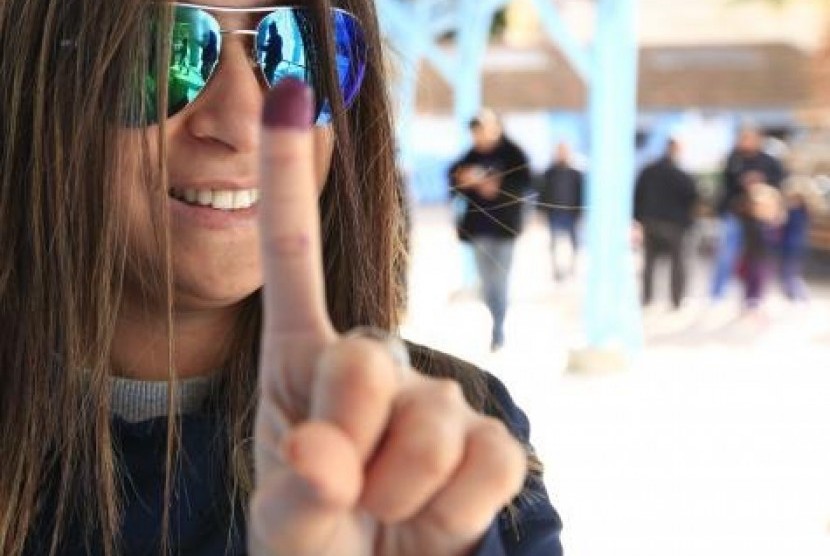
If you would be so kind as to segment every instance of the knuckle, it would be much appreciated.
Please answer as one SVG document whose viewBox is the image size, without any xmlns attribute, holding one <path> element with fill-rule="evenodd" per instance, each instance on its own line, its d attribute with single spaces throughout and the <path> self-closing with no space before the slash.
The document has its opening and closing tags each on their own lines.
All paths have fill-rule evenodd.
<svg viewBox="0 0 830 556">
<path fill-rule="evenodd" d="M 373 340 L 362 338 L 343 338 L 338 345 L 338 353 L 340 357 L 345 363 L 368 368 L 380 368 L 391 367 L 393 363 L 386 349 L 380 344 Z"/>
<path fill-rule="evenodd" d="M 452 470 L 454 459 L 452 446 L 453 438 L 448 426 L 439 424 L 423 430 L 416 434 L 410 435 L 403 444 L 399 456 L 401 460 L 420 477 L 436 479 L 442 477 Z"/>
<path fill-rule="evenodd" d="M 486 416 L 481 416 L 475 426 L 475 435 L 484 441 L 489 442 L 503 442 L 508 439 L 513 439 L 513 438 L 506 425 L 500 420 L 494 417 Z"/>
<path fill-rule="evenodd" d="M 439 530 L 454 535 L 466 533 L 470 529 L 469 518 L 467 514 L 454 505 L 444 504 L 439 504 L 431 508 L 429 519 Z"/>
<path fill-rule="evenodd" d="M 376 348 L 365 341 L 347 339 L 339 342 L 323 357 L 323 365 L 331 380 L 335 386 L 349 390 L 364 390 L 377 391 L 387 386 L 391 379 L 387 361 L 384 360 L 382 351 Z"/>
<path fill-rule="evenodd" d="M 488 482 L 494 490 L 512 495 L 517 493 L 521 490 L 527 471 L 527 454 L 524 448 L 509 432 L 505 425 L 496 419 L 485 418 L 476 428 L 471 441 L 474 445 L 473 449 L 482 466 L 482 471 L 488 478 Z"/>
<path fill-rule="evenodd" d="M 466 401 L 461 386 L 457 381 L 450 379 L 438 379 L 433 382 L 432 387 L 432 397 L 434 401 L 439 403 L 442 407 L 452 407 L 462 405 L 466 405 Z"/>
<path fill-rule="evenodd" d="M 308 234 L 300 232 L 296 233 L 274 232 L 265 234 L 264 241 L 265 248 L 274 255 L 284 258 L 294 258 L 307 255 L 311 252 L 311 240 Z"/>
</svg>

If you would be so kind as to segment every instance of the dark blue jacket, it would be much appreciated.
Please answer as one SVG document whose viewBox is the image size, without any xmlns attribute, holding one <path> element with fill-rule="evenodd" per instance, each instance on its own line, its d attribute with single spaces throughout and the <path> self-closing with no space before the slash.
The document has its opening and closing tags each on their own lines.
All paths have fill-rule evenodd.
<svg viewBox="0 0 830 556">
<path fill-rule="evenodd" d="M 207 415 L 191 414 L 181 418 L 182 462 L 173 500 L 173 554 L 193 556 L 240 556 L 246 554 L 244 514 L 239 503 L 231 509 L 224 482 L 222 432 L 215 420 Z M 130 424 L 116 417 L 114 424 L 114 440 L 123 465 L 124 513 L 122 544 L 122 556 L 157 556 L 159 552 L 160 525 L 164 494 L 166 430 L 166 416 L 137 424 Z M 490 528 L 475 556 L 560 556 L 562 552 L 559 537 L 562 522 L 550 503 L 541 479 L 529 479 L 525 494 L 518 503 L 517 529 L 506 514 L 500 515 Z M 503 384 L 488 374 L 487 384 L 501 408 L 504 418 L 516 436 L 525 441 L 529 438 L 529 424 L 525 415 L 513 402 Z M 94 545 L 88 552 L 81 541 L 80 528 L 73 527 L 60 555 L 65 556 L 103 555 L 101 549 Z M 26 554 L 34 556 L 48 553 L 49 526 L 44 522 L 32 538 Z"/>
<path fill-rule="evenodd" d="M 522 227 L 523 200 L 531 181 L 528 159 L 519 146 L 504 136 L 498 145 L 491 152 L 478 152 L 473 148 L 449 167 L 450 195 L 461 195 L 466 201 L 466 210 L 457 225 L 458 237 L 463 241 L 471 241 L 481 237 L 501 239 L 516 239 Z M 493 199 L 488 199 L 469 189 L 460 190 L 455 175 L 456 171 L 463 166 L 478 166 L 485 170 L 488 175 L 500 177 L 501 183 L 500 193 Z"/>
<path fill-rule="evenodd" d="M 584 176 L 582 172 L 562 162 L 556 162 L 547 169 L 538 180 L 537 185 L 539 194 L 538 199 L 539 207 L 542 212 L 549 213 L 570 215 L 575 217 L 581 214 L 584 201 Z"/>
</svg>

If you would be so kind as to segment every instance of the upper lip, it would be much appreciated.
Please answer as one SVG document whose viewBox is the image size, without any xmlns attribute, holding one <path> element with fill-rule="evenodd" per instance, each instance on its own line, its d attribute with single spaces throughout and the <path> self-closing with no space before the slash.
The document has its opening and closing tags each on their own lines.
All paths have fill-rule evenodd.
<svg viewBox="0 0 830 556">
<path fill-rule="evenodd" d="M 213 179 L 209 180 L 197 180 L 177 181 L 171 180 L 171 187 L 175 189 L 210 190 L 238 190 L 257 189 L 258 187 L 255 181 L 249 179 L 241 180 L 220 180 Z"/>
</svg>

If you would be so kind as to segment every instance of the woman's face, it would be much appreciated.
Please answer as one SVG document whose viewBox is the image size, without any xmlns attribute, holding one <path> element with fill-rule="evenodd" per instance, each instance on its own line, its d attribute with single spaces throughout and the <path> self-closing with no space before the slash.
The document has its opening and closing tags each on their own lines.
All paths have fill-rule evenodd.
<svg viewBox="0 0 830 556">
<path fill-rule="evenodd" d="M 263 283 L 258 240 L 257 208 L 224 208 L 230 205 L 244 206 L 260 185 L 259 158 L 261 112 L 266 87 L 258 69 L 251 62 L 251 37 L 244 35 L 224 35 L 218 66 L 209 83 L 196 100 L 168 120 L 165 132 L 170 191 L 167 200 L 170 213 L 172 262 L 176 309 L 182 311 L 227 307 L 237 303 L 256 291 Z M 130 210 L 130 251 L 139 268 L 163 268 L 163 256 L 154 240 L 152 204 L 138 179 L 123 183 Z M 316 127 L 315 132 L 315 163 L 319 193 L 325 182 L 334 148 L 331 127 Z M 254 29 L 261 14 L 215 13 L 223 29 Z M 200 0 L 201 5 L 243 8 L 275 5 L 274 0 Z M 159 127 L 148 129 L 151 160 L 159 155 L 155 147 Z M 294 0 L 291 5 L 303 4 Z"/>
</svg>

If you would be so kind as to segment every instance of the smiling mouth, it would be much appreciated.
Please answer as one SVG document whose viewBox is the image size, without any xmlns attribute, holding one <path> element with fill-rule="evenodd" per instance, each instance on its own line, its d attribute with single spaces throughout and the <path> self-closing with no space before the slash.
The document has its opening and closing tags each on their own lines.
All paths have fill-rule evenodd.
<svg viewBox="0 0 830 556">
<path fill-rule="evenodd" d="M 169 196 L 189 205 L 227 211 L 232 211 L 248 209 L 255 205 L 259 199 L 259 189 L 215 189 L 169 188 Z"/>
</svg>

